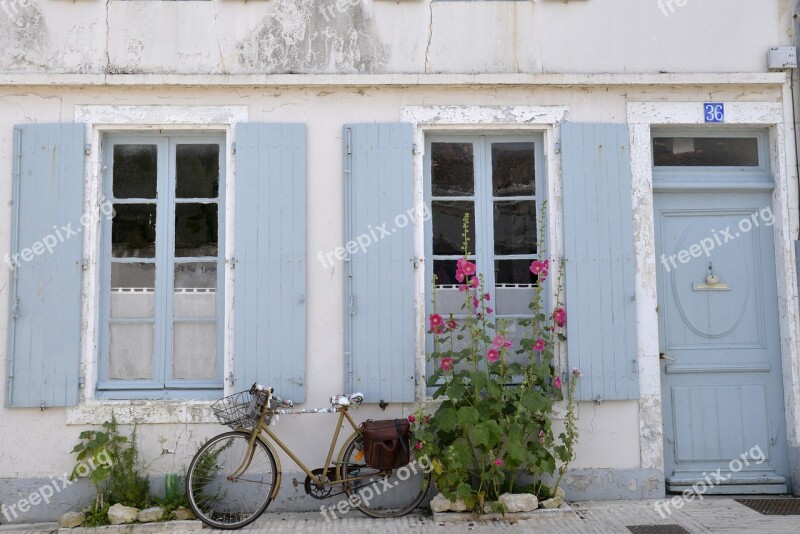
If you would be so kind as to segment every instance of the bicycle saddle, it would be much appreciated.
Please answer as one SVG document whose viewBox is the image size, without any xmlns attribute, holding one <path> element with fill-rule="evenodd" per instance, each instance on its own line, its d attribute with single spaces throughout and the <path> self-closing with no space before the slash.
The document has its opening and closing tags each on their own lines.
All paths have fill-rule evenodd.
<svg viewBox="0 0 800 534">
<path fill-rule="evenodd" d="M 332 405 L 337 406 L 349 406 L 353 404 L 360 405 L 363 401 L 364 396 L 363 393 L 357 392 L 356 393 L 336 395 L 331 397 L 330 401 Z"/>
</svg>

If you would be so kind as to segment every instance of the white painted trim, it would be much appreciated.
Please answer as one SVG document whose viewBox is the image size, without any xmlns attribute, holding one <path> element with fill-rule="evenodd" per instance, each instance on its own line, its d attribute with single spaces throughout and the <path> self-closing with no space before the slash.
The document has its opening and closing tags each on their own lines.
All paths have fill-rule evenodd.
<svg viewBox="0 0 800 534">
<path fill-rule="evenodd" d="M 487 133 L 499 131 L 542 132 L 543 137 L 548 206 L 550 255 L 560 258 L 563 254 L 562 229 L 561 159 L 556 148 L 560 139 L 560 123 L 568 118 L 569 109 L 565 106 L 409 106 L 401 108 L 401 121 L 411 123 L 413 130 L 413 141 L 416 147 L 413 159 L 414 193 L 415 209 L 420 209 L 424 201 L 424 167 L 425 135 L 436 132 L 482 132 Z M 426 394 L 425 307 L 426 284 L 425 269 L 419 269 L 415 281 L 415 301 L 417 332 L 415 352 L 417 374 L 422 378 L 417 386 L 416 399 L 428 400 Z M 425 249 L 424 224 L 419 220 L 415 225 L 415 254 L 424 259 Z M 566 363 L 565 347 L 561 346 L 557 351 L 562 362 Z"/>
<path fill-rule="evenodd" d="M 558 86 L 597 85 L 607 86 L 688 85 L 778 85 L 788 82 L 787 74 L 780 72 L 764 73 L 691 73 L 633 74 L 629 73 L 569 74 L 554 73 L 542 74 L 509 73 L 461 74 L 220 74 L 44 74 L 8 73 L 0 75 L 0 86 L 56 86 L 60 88 L 67 86 L 149 86 L 161 87 L 236 86 L 257 87 L 294 86 L 298 87 L 313 86 L 443 86 L 508 85 Z"/>
<path fill-rule="evenodd" d="M 663 443 L 658 329 L 655 242 L 652 182 L 653 178 L 651 138 L 651 128 L 658 126 L 687 126 L 704 124 L 702 102 L 629 102 L 627 115 L 630 127 L 635 235 L 637 327 L 640 383 L 640 443 L 642 468 L 657 468 L 663 470 Z M 776 187 L 772 198 L 776 219 L 774 227 L 776 251 L 776 267 L 788 444 L 796 448 L 800 443 L 800 362 L 798 358 L 798 313 L 793 241 L 798 234 L 798 207 L 796 161 L 793 142 L 794 129 L 788 84 L 784 84 L 782 102 L 724 102 L 726 111 L 725 124 L 759 127 L 769 129 L 771 168 Z"/>
<path fill-rule="evenodd" d="M 90 151 L 85 157 L 84 185 L 85 189 L 84 213 L 95 213 L 99 211 L 103 170 L 102 135 L 114 131 L 192 130 L 224 131 L 226 136 L 226 242 L 225 259 L 227 266 L 234 255 L 235 159 L 232 153 L 236 124 L 248 121 L 248 108 L 244 106 L 75 106 L 75 122 L 86 123 L 85 142 Z M 84 257 L 87 261 L 82 287 L 81 373 L 85 381 L 79 406 L 67 409 L 67 424 L 99 423 L 108 419 L 112 406 L 116 411 L 125 406 L 146 406 L 145 410 L 137 411 L 131 408 L 138 422 L 185 422 L 182 414 L 189 412 L 191 406 L 207 407 L 210 403 L 202 402 L 167 400 L 151 401 L 122 401 L 100 400 L 95 398 L 97 375 L 99 292 L 100 222 L 85 228 L 83 236 Z M 231 392 L 227 378 L 232 370 L 233 356 L 233 277 L 232 269 L 226 269 L 225 282 L 224 366 L 225 394 Z M 192 421 L 213 422 L 213 415 L 205 408 L 192 416 Z"/>
</svg>

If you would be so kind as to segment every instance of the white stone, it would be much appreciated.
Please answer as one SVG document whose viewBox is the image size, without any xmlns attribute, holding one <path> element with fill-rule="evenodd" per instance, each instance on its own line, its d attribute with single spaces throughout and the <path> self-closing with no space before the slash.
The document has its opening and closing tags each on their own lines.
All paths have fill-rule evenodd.
<svg viewBox="0 0 800 534">
<path fill-rule="evenodd" d="M 541 503 L 541 507 L 545 509 L 552 509 L 560 507 L 563 502 L 563 498 L 558 496 L 546 500 Z"/>
<path fill-rule="evenodd" d="M 522 512 L 528 512 L 537 509 L 539 505 L 537 497 L 535 495 L 526 493 L 514 494 L 506 493 L 499 496 L 499 501 L 505 505 L 506 511 L 511 513 Z"/>
<path fill-rule="evenodd" d="M 175 520 L 183 521 L 184 520 L 194 520 L 196 517 L 194 513 L 190 509 L 186 507 L 180 507 L 175 510 Z"/>
<path fill-rule="evenodd" d="M 85 514 L 78 512 L 68 512 L 63 514 L 59 520 L 58 523 L 59 528 L 73 528 L 82 525 L 85 520 Z"/>
<path fill-rule="evenodd" d="M 139 511 L 137 508 L 125 506 L 120 504 L 115 504 L 108 509 L 108 516 L 109 520 L 112 525 L 116 525 L 130 523 L 137 521 Z"/>
<path fill-rule="evenodd" d="M 463 512 L 467 510 L 466 503 L 459 497 L 455 502 L 451 502 L 447 497 L 440 493 L 435 496 L 431 501 L 430 506 L 432 511 L 437 513 L 450 511 L 459 512 Z"/>
<path fill-rule="evenodd" d="M 152 522 L 159 521 L 163 518 L 164 512 L 163 508 L 159 507 L 153 507 L 141 510 L 138 514 L 138 521 L 141 523 L 147 523 Z"/>
</svg>

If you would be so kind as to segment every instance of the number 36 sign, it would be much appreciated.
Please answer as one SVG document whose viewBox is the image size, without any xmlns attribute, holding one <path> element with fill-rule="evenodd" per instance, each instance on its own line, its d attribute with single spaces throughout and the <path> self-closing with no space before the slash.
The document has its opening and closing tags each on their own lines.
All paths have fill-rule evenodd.
<svg viewBox="0 0 800 534">
<path fill-rule="evenodd" d="M 705 123 L 725 123 L 725 118 L 724 103 L 704 103 L 704 119 Z"/>
</svg>

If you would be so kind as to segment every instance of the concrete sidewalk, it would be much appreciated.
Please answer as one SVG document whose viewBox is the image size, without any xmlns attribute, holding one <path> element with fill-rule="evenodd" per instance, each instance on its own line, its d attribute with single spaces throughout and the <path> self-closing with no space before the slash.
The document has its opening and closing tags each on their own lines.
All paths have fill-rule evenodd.
<svg viewBox="0 0 800 534">
<path fill-rule="evenodd" d="M 663 518 L 656 509 L 655 504 L 663 501 L 612 501 L 571 503 L 574 512 L 512 523 L 507 521 L 434 522 L 429 514 L 419 513 L 397 519 L 375 520 L 353 512 L 344 518 L 327 522 L 319 513 L 265 513 L 257 522 L 241 531 L 276 534 L 377 533 L 396 534 L 412 532 L 444 534 L 468 532 L 485 533 L 510 532 L 528 532 L 576 534 L 631 534 L 627 526 L 646 525 L 679 525 L 691 533 L 743 533 L 800 534 L 800 516 L 764 516 L 726 497 L 707 497 L 701 502 L 691 502 Z M 1 526 L 0 533 L 43 533 L 58 532 L 54 524 L 39 525 Z M 153 525 L 146 529 L 148 534 L 157 532 L 172 533 L 177 530 L 168 523 L 160 530 L 155 530 Z M 97 534 L 114 534 L 122 531 L 116 528 L 96 529 Z M 145 532 L 140 525 L 125 530 L 132 533 Z M 209 528 L 202 532 L 213 532 Z M 64 529 L 61 533 L 72 532 Z"/>
</svg>

